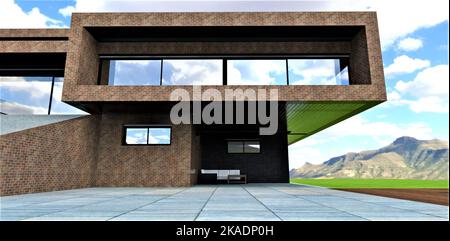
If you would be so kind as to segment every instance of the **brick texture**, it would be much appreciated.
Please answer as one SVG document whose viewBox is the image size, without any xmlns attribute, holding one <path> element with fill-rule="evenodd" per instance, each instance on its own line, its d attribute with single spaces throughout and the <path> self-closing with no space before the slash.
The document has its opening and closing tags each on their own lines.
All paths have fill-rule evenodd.
<svg viewBox="0 0 450 241">
<path fill-rule="evenodd" d="M 154 114 L 150 115 L 143 114 L 139 115 L 133 114 L 103 114 L 101 121 L 101 128 L 98 146 L 98 161 L 96 173 L 96 186 L 190 186 L 195 179 L 191 179 L 192 166 L 191 159 L 193 154 L 192 147 L 192 126 L 188 125 L 176 125 L 172 126 L 172 138 L 171 145 L 139 146 L 124 146 L 121 142 L 123 124 L 170 124 L 167 114 L 159 116 Z"/>
<path fill-rule="evenodd" d="M 30 129 L 18 132 L 2 135 L 0 139 L 0 196 L 28 193 L 52 191 L 76 188 L 90 187 L 93 183 L 94 179 L 94 174 L 93 169 L 96 157 L 96 145 L 97 141 L 95 132 L 98 128 L 98 121 L 96 116 L 88 116 Z"/>
<path fill-rule="evenodd" d="M 257 53 L 276 54 L 350 54 L 352 59 L 350 71 L 353 86 L 296 86 L 278 87 L 280 100 L 287 101 L 325 101 L 342 100 L 346 101 L 363 100 L 382 102 L 386 100 L 384 77 L 377 23 L 376 12 L 311 12 L 241 13 L 77 13 L 73 15 L 66 63 L 65 80 L 63 95 L 63 101 L 74 102 L 146 101 L 169 101 L 170 92 L 175 88 L 169 86 L 153 88 L 149 86 L 123 87 L 113 86 L 92 86 L 97 84 L 98 60 L 98 55 L 103 54 L 186 54 L 252 54 Z M 356 26 L 363 27 L 361 31 L 352 41 L 346 42 L 339 41 L 335 42 L 225 42 L 219 43 L 208 42 L 198 43 L 174 42 L 110 43 L 96 42 L 85 28 L 106 27 L 148 26 Z M 251 88 L 269 88 L 266 86 L 252 86 Z M 220 92 L 226 87 L 219 87 Z"/>
</svg>

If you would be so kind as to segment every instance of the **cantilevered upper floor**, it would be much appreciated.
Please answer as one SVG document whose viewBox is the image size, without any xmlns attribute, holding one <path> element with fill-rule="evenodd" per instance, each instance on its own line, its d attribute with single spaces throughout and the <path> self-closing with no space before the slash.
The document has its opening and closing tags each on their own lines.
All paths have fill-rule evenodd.
<svg viewBox="0 0 450 241">
<path fill-rule="evenodd" d="M 234 13 L 73 13 L 70 29 L 11 30 L 7 29 L 0 30 L 0 76 L 12 76 L 48 78 L 50 94 L 48 114 L 52 112 L 53 95 L 67 109 L 71 105 L 90 113 L 101 113 L 107 110 L 115 111 L 143 104 L 170 102 L 170 95 L 174 89 L 181 88 L 191 93 L 193 100 L 210 100 L 192 94 L 192 86 L 196 85 L 213 87 L 222 93 L 227 89 L 278 89 L 278 101 L 286 103 L 285 113 L 288 126 L 289 142 L 292 143 L 386 100 L 386 94 L 376 12 L 238 12 Z"/>
</svg>

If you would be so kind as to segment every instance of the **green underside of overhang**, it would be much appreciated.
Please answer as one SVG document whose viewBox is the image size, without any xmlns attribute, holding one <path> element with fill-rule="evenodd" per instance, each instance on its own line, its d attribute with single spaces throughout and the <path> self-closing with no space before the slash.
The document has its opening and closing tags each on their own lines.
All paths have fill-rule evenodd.
<svg viewBox="0 0 450 241">
<path fill-rule="evenodd" d="M 368 101 L 364 102 L 360 101 L 327 101 L 325 102 L 289 102 L 286 107 L 287 122 L 288 128 L 288 144 L 292 144 L 320 131 L 340 122 L 348 118 L 374 106 L 381 102 Z"/>
</svg>

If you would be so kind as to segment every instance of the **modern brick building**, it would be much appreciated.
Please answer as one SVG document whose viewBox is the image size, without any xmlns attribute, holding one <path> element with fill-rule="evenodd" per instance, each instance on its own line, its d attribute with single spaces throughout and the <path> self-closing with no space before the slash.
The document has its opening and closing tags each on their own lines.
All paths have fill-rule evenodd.
<svg viewBox="0 0 450 241">
<path fill-rule="evenodd" d="M 376 14 L 372 12 L 267 12 L 263 13 L 73 13 L 70 29 L 0 29 L 0 76 L 2 124 L 0 143 L 0 194 L 5 195 L 98 186 L 187 186 L 196 184 L 200 170 L 238 170 L 247 176 L 249 182 L 289 182 L 288 145 L 296 142 L 386 100 L 386 95 Z M 194 93 L 193 85 L 217 89 L 223 95 L 227 89 L 264 90 L 278 89 L 278 131 L 273 135 L 259 135 L 260 124 L 173 124 L 169 117 L 171 107 L 178 102 L 169 98 L 174 89 L 184 89 L 193 99 L 189 104 L 199 101 L 205 107 L 211 99 Z M 235 104 L 242 100 L 223 98 L 222 102 Z M 253 103 L 257 99 L 247 98 L 245 104 Z"/>
</svg>

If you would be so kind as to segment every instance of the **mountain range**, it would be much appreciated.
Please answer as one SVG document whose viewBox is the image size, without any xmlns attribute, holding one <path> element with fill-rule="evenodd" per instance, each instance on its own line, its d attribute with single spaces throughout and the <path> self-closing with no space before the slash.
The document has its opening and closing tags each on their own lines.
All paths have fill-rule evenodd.
<svg viewBox="0 0 450 241">
<path fill-rule="evenodd" d="M 427 140 L 419 140 L 412 137 L 404 136 L 397 139 L 389 145 L 377 150 L 364 151 L 357 153 L 350 153 L 340 156 L 334 157 L 323 163 L 318 165 L 307 163 L 300 168 L 290 170 L 290 178 L 368 178 L 391 179 L 438 179 L 449 180 L 449 149 L 448 142 L 439 139 Z"/>
</svg>

